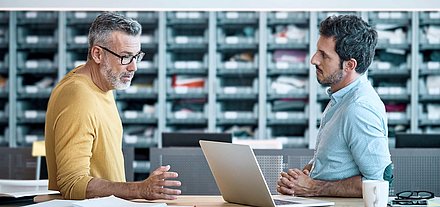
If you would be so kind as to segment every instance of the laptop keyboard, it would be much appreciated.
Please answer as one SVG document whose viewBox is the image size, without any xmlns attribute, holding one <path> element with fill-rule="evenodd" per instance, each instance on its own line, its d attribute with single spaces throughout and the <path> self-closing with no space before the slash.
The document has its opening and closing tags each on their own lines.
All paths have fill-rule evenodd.
<svg viewBox="0 0 440 207">
<path fill-rule="evenodd" d="M 296 204 L 300 204 L 297 202 L 290 201 L 284 200 L 274 199 L 275 205 L 283 205 Z"/>
</svg>

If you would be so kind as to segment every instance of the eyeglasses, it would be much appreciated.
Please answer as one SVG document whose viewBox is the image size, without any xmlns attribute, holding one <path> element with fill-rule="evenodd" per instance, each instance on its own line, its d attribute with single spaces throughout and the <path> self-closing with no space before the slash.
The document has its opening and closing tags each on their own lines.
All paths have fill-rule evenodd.
<svg viewBox="0 0 440 207">
<path fill-rule="evenodd" d="M 143 58 L 145 54 L 144 52 L 140 51 L 135 55 L 127 55 L 123 56 L 119 55 L 116 53 L 105 47 L 97 45 L 100 47 L 110 53 L 119 58 L 122 65 L 126 65 L 130 64 L 133 60 L 134 59 L 136 59 L 136 62 L 139 63 Z"/>
<path fill-rule="evenodd" d="M 429 199 L 434 198 L 434 194 L 432 192 L 426 191 L 404 191 L 396 194 L 398 200 L 399 199 L 409 199 L 414 200 Z"/>
<path fill-rule="evenodd" d="M 392 204 L 401 205 L 427 205 L 427 199 L 429 199 L 434 198 L 434 194 L 432 192 L 426 191 L 404 191 L 396 194 L 397 198 L 392 201 Z"/>
</svg>

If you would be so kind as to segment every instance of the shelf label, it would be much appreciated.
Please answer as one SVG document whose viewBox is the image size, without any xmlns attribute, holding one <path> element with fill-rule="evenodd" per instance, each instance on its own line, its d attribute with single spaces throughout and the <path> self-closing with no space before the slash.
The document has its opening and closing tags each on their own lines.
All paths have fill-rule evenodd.
<svg viewBox="0 0 440 207">
<path fill-rule="evenodd" d="M 76 17 L 74 18 L 83 19 L 87 17 L 87 13 L 85 12 L 75 12 L 74 16 Z"/>
<path fill-rule="evenodd" d="M 26 12 L 25 17 L 28 18 L 37 18 L 37 12 Z"/>
<path fill-rule="evenodd" d="M 138 88 L 136 86 L 132 86 L 128 88 L 124 91 L 128 94 L 134 94 L 138 92 Z"/>
<path fill-rule="evenodd" d="M 135 111 L 124 111 L 124 116 L 128 119 L 136 119 L 138 117 L 138 113 Z"/>
<path fill-rule="evenodd" d="M 440 18 L 440 12 L 430 12 L 429 14 L 429 18 L 433 19 L 437 19 Z"/>
<path fill-rule="evenodd" d="M 25 118 L 33 119 L 37 118 L 38 112 L 35 110 L 26 110 L 24 116 L 25 114 Z"/>
<path fill-rule="evenodd" d="M 429 69 L 439 69 L 440 67 L 440 62 L 437 62 L 431 61 L 427 63 L 428 70 Z"/>
<path fill-rule="evenodd" d="M 238 37 L 234 36 L 229 36 L 231 37 L 226 37 L 225 40 L 226 43 L 229 44 L 238 44 L 239 40 Z"/>
<path fill-rule="evenodd" d="M 276 43 L 279 44 L 284 44 L 288 43 L 288 38 L 284 37 L 276 37 L 275 40 Z"/>
<path fill-rule="evenodd" d="M 33 94 L 38 92 L 38 87 L 36 86 L 26 86 L 25 89 L 26 93 L 30 93 Z"/>
<path fill-rule="evenodd" d="M 238 115 L 237 112 L 225 112 L 225 118 L 228 119 L 237 119 Z"/>
<path fill-rule="evenodd" d="M 129 144 L 134 144 L 138 142 L 137 139 L 138 141 L 138 136 L 134 135 L 125 135 L 124 138 L 125 142 Z"/>
<path fill-rule="evenodd" d="M 239 17 L 239 13 L 237 12 L 227 12 L 226 14 L 226 18 L 231 19 L 237 19 Z"/>
<path fill-rule="evenodd" d="M 179 94 L 184 94 L 188 93 L 188 88 L 186 87 L 176 87 L 175 90 L 176 93 Z"/>
<path fill-rule="evenodd" d="M 378 69 L 390 69 L 391 68 L 391 64 L 388 62 L 378 62 L 377 65 Z"/>
<path fill-rule="evenodd" d="M 26 68 L 37 68 L 38 66 L 38 61 L 34 60 L 27 60 L 25 64 Z"/>
<path fill-rule="evenodd" d="M 175 37 L 175 42 L 178 44 L 187 44 L 189 41 L 188 37 L 184 36 L 179 36 Z"/>
<path fill-rule="evenodd" d="M 25 136 L 25 140 L 27 143 L 31 143 L 34 142 L 38 140 L 38 136 L 36 135 L 27 135 Z"/>
<path fill-rule="evenodd" d="M 179 111 L 175 112 L 175 118 L 178 119 L 184 119 L 188 118 L 188 112 L 182 111 Z"/>
<path fill-rule="evenodd" d="M 276 62 L 276 68 L 279 69 L 287 69 L 289 66 L 290 65 L 286 62 Z"/>
<path fill-rule="evenodd" d="M 126 11 L 126 16 L 132 18 L 137 18 L 138 16 L 138 12 L 132 11 L 128 11 L 127 13 Z"/>
<path fill-rule="evenodd" d="M 87 37 L 88 36 L 75 36 L 74 38 L 74 42 L 78 44 L 86 44 L 88 40 Z"/>
<path fill-rule="evenodd" d="M 26 39 L 27 44 L 28 43 L 32 43 L 33 44 L 38 43 L 38 36 L 27 36 Z"/>
<path fill-rule="evenodd" d="M 187 67 L 187 65 L 185 61 L 177 61 L 174 63 L 174 67 L 178 69 L 188 68 Z"/>
<path fill-rule="evenodd" d="M 229 62 L 225 62 L 225 68 L 228 69 L 237 69 L 238 67 L 238 63 L 234 61 L 227 61 Z"/>
<path fill-rule="evenodd" d="M 229 94 L 236 94 L 237 92 L 237 88 L 235 87 L 224 87 L 224 93 Z"/>
<path fill-rule="evenodd" d="M 288 113 L 286 112 L 276 112 L 275 115 L 276 119 L 287 119 L 288 117 Z"/>
<path fill-rule="evenodd" d="M 279 19 L 286 19 L 288 17 L 288 13 L 286 12 L 276 12 L 275 15 L 276 18 Z"/>
<path fill-rule="evenodd" d="M 440 42 L 440 38 L 428 38 L 428 43 L 431 44 L 439 44 Z"/>
</svg>

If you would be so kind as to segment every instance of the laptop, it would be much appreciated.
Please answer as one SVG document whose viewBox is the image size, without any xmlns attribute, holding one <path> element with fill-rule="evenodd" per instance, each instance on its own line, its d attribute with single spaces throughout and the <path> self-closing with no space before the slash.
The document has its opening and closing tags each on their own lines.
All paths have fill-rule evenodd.
<svg viewBox="0 0 440 207">
<path fill-rule="evenodd" d="M 325 201 L 314 199 L 284 195 L 276 195 L 272 196 L 255 156 L 253 151 L 249 145 L 244 145 L 200 140 L 199 142 L 206 159 L 222 196 L 224 200 L 228 202 L 253 206 L 269 206 L 273 207 L 278 206 L 286 207 L 321 206 L 329 206 L 334 205 L 334 202 Z"/>
</svg>

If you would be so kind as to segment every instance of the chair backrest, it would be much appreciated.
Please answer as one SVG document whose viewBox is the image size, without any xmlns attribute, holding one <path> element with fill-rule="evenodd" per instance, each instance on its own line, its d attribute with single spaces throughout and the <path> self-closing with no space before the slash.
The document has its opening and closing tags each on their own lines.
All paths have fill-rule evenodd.
<svg viewBox="0 0 440 207">
<path fill-rule="evenodd" d="M 151 169 L 155 169 L 162 165 L 171 165 L 171 170 L 179 173 L 179 180 L 183 182 L 181 188 L 183 195 L 218 195 L 220 194 L 206 160 L 200 148 L 196 147 L 186 147 L 184 148 L 152 148 L 150 151 L 150 159 Z M 436 149 L 391 149 L 391 154 L 394 167 L 394 181 L 390 191 L 390 195 L 395 195 L 395 193 L 407 190 L 425 190 L 433 192 L 436 196 L 440 196 L 440 181 L 439 177 L 440 171 L 440 150 Z M 313 155 L 313 150 L 305 149 L 283 149 L 279 150 L 275 149 L 255 149 L 254 151 L 266 181 L 272 194 L 276 194 L 276 183 L 280 172 L 292 168 L 302 168 L 309 162 Z"/>
</svg>

